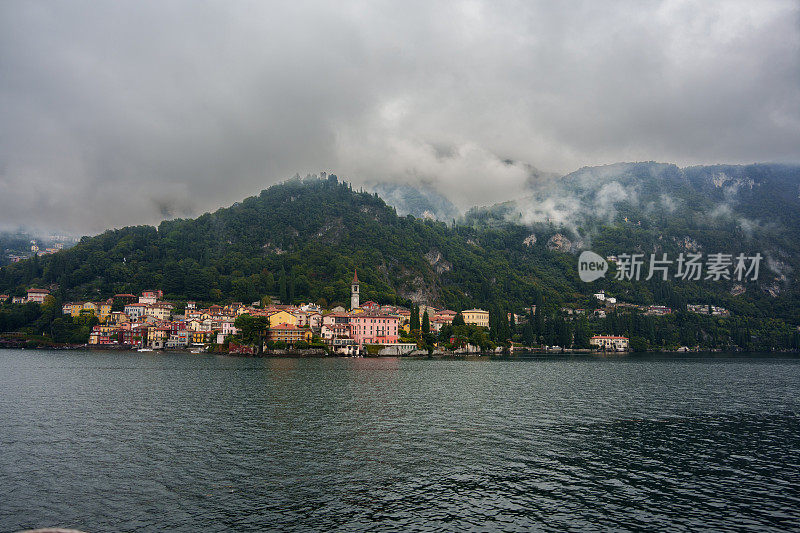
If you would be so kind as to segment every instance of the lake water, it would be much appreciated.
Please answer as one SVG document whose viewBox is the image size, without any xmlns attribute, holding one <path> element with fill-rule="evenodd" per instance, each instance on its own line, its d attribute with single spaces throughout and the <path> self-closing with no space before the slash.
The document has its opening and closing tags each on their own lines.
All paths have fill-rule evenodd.
<svg viewBox="0 0 800 533">
<path fill-rule="evenodd" d="M 0 350 L 0 531 L 57 525 L 90 531 L 359 530 L 431 531 L 494 530 L 782 530 L 800 528 L 800 358 L 791 356 L 680 355 L 617 356 L 551 356 L 522 360 L 302 359 L 246 359 L 208 355 Z"/>
</svg>

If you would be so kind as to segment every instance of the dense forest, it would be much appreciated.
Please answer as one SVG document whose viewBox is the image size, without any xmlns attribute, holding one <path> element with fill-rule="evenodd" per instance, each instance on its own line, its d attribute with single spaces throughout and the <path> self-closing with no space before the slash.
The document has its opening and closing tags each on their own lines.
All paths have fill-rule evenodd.
<svg viewBox="0 0 800 533">
<path fill-rule="evenodd" d="M 458 220 L 440 221 L 401 216 L 378 195 L 356 190 L 333 175 L 291 179 L 233 205 L 196 218 L 164 221 L 157 228 L 149 226 L 129 227 L 82 239 L 74 248 L 0 268 L 0 292 L 20 296 L 29 286 L 50 287 L 58 301 L 106 299 L 116 293 L 136 293 L 149 288 L 161 288 L 169 301 L 197 300 L 202 303 L 251 302 L 267 297 L 284 302 L 314 301 L 326 306 L 347 305 L 352 274 L 357 267 L 362 284 L 362 300 L 409 305 L 422 302 L 458 310 L 476 307 L 521 312 L 538 302 L 543 316 L 554 320 L 563 306 L 593 309 L 600 304 L 590 296 L 600 288 L 625 303 L 666 305 L 682 312 L 688 303 L 719 305 L 731 310 L 732 320 L 781 321 L 780 333 L 791 343 L 793 329 L 800 320 L 800 294 L 796 280 L 800 242 L 799 168 L 774 165 L 743 167 L 701 167 L 682 169 L 669 164 L 641 163 L 588 169 L 531 186 L 530 196 L 514 202 L 472 210 Z M 688 251 L 765 254 L 759 281 L 663 280 L 617 281 L 610 275 L 591 283 L 582 283 L 577 276 L 577 252 L 589 248 L 604 256 L 630 252 L 679 254 Z M 656 333 L 659 325 L 676 319 L 643 317 L 657 325 L 633 324 L 634 318 L 591 324 L 592 332 L 631 333 L 633 327 L 654 331 L 647 342 L 655 346 L 675 340 Z M 713 328 L 703 324 L 686 330 L 705 340 Z M 720 338 L 735 336 L 728 323 L 716 328 Z M 759 342 L 757 333 L 749 333 L 748 344 Z M 758 329 L 749 322 L 737 329 Z"/>
</svg>

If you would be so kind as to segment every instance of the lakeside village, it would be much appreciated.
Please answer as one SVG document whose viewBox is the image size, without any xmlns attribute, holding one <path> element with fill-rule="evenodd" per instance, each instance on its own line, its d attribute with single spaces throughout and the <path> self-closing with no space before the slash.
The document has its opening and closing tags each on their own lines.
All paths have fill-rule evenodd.
<svg viewBox="0 0 800 533">
<path fill-rule="evenodd" d="M 247 305 L 236 303 L 199 308 L 194 301 L 187 301 L 182 311 L 178 311 L 175 304 L 162 300 L 164 294 L 159 290 L 144 291 L 141 295 L 119 294 L 102 302 L 65 302 L 61 310 L 64 316 L 96 319 L 86 342 L 90 347 L 135 349 L 140 351 L 175 350 L 207 351 L 245 355 L 300 353 L 311 355 L 380 355 L 395 356 L 431 354 L 469 354 L 530 349 L 532 344 L 509 343 L 499 348 L 487 340 L 492 322 L 489 311 L 478 309 L 455 311 L 420 304 L 412 309 L 369 301 L 360 303 L 360 283 L 356 272 L 351 284 L 350 310 L 339 306 L 326 310 L 315 304 L 284 305 L 267 301 Z M 565 316 L 576 317 L 589 314 L 597 318 L 605 318 L 607 309 L 633 308 L 648 316 L 671 315 L 672 309 L 662 306 L 640 306 L 620 302 L 601 291 L 593 295 L 600 307 L 591 310 L 568 308 L 560 309 Z M 570 351 L 626 352 L 630 349 L 629 338 L 607 334 L 589 336 L 587 331 L 584 348 Z M 26 297 L 10 298 L 13 304 L 31 303 L 43 305 L 52 297 L 48 289 L 30 288 Z M 534 318 L 537 306 L 532 306 L 522 315 L 510 313 L 500 324 L 523 326 Z M 721 317 L 731 316 L 726 309 L 714 306 L 689 304 L 687 311 Z M 564 351 L 561 346 L 544 346 L 538 349 L 549 351 Z M 564 347 L 578 344 L 574 336 L 569 340 L 562 338 Z M 0 295 L 0 302 L 8 299 L 8 295 Z"/>
</svg>

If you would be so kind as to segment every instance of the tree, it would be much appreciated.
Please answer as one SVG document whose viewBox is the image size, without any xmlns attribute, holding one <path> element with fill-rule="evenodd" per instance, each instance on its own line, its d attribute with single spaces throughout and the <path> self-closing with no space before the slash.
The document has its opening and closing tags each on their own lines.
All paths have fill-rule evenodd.
<svg viewBox="0 0 800 533">
<path fill-rule="evenodd" d="M 572 343 L 572 333 L 570 324 L 566 320 L 559 316 L 556 323 L 556 331 L 558 344 L 563 348 L 568 348 Z"/>
<path fill-rule="evenodd" d="M 463 316 L 463 315 L 460 311 L 458 312 L 457 312 L 453 320 L 452 324 L 454 327 L 457 326 L 465 326 L 465 322 Z"/>
<path fill-rule="evenodd" d="M 421 329 L 423 334 L 429 334 L 430 332 L 430 321 L 428 313 L 428 312 L 427 308 L 423 316 L 422 325 Z"/>
<path fill-rule="evenodd" d="M 535 335 L 533 330 L 533 326 L 531 322 L 529 322 L 524 325 L 522 334 L 523 336 L 523 344 L 529 347 L 535 345 Z"/>
<path fill-rule="evenodd" d="M 269 321 L 267 317 L 261 316 L 255 316 L 245 313 L 236 318 L 234 324 L 236 328 L 240 330 L 240 334 L 243 341 L 250 344 L 257 343 L 257 353 L 262 353 L 264 340 L 268 333 L 269 327 Z"/>
<path fill-rule="evenodd" d="M 590 332 L 585 318 L 581 318 L 576 324 L 575 328 L 574 337 L 574 346 L 577 348 L 589 348 Z"/>
<path fill-rule="evenodd" d="M 281 303 L 286 304 L 288 301 L 287 283 L 285 269 L 281 268 L 279 279 L 279 289 L 278 298 L 280 299 Z"/>
<path fill-rule="evenodd" d="M 417 305 L 413 305 L 411 310 L 410 323 L 410 329 L 412 333 L 416 331 L 420 330 L 419 308 Z"/>
</svg>

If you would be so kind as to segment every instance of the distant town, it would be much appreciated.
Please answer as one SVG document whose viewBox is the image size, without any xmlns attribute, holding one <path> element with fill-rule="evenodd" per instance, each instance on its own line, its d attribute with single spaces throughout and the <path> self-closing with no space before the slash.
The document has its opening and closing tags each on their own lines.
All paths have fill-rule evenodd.
<svg viewBox="0 0 800 533">
<path fill-rule="evenodd" d="M 57 252 L 74 246 L 79 240 L 75 237 L 64 235 L 51 235 L 41 238 L 29 239 L 31 236 L 24 233 L 14 234 L 7 233 L 0 236 L 0 244 L 5 243 L 9 244 L 13 243 L 13 246 L 7 247 L 0 246 L 2 253 L 0 256 L 0 265 L 16 263 L 36 256 L 40 257 L 53 254 Z"/>
<path fill-rule="evenodd" d="M 179 304 L 164 301 L 162 290 L 147 290 L 139 294 L 117 294 L 103 301 L 64 302 L 60 313 L 71 318 L 96 318 L 86 343 L 93 347 L 163 350 L 221 351 L 235 354 L 252 355 L 266 351 L 311 350 L 340 355 L 405 355 L 421 353 L 420 335 L 440 335 L 443 328 L 461 325 L 488 331 L 491 325 L 490 312 L 483 309 L 449 310 L 422 304 L 412 308 L 360 301 L 361 285 L 356 271 L 352 279 L 349 310 L 339 305 L 326 310 L 314 303 L 287 305 L 268 298 L 247 304 L 238 302 L 201 308 L 194 300 Z M 650 316 L 669 315 L 674 311 L 668 307 L 654 305 L 644 306 L 625 303 L 600 291 L 592 296 L 600 306 L 588 311 L 582 308 L 562 307 L 560 311 L 567 320 L 589 314 L 594 318 L 606 318 L 606 312 L 615 309 L 631 309 Z M 589 339 L 590 350 L 624 352 L 631 348 L 626 336 L 594 334 Z M 0 302 L 45 304 L 51 296 L 49 289 L 29 288 L 25 297 L 12 297 L 0 294 Z M 722 317 L 730 316 L 729 310 L 713 305 L 688 304 L 687 312 Z M 534 315 L 537 307 L 533 306 L 524 314 L 508 313 L 507 323 L 523 325 Z M 260 319 L 261 336 L 243 338 L 242 331 L 253 318 Z M 452 353 L 477 353 L 486 350 L 467 339 L 455 348 Z M 559 350 L 567 347 L 553 346 L 544 348 Z M 523 348 L 512 344 L 505 349 Z M 456 343 L 455 335 L 449 341 Z"/>
</svg>

